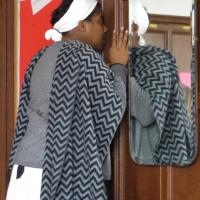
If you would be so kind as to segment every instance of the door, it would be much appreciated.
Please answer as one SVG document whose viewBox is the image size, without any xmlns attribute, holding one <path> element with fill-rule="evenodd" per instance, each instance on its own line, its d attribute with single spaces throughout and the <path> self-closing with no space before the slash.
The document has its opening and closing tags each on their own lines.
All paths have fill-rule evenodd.
<svg viewBox="0 0 200 200">
<path fill-rule="evenodd" d="M 129 143 L 128 136 L 129 138 L 128 122 L 128 112 L 126 112 L 124 119 L 119 129 L 119 133 L 115 139 L 114 144 L 113 160 L 114 160 L 114 171 L 113 175 L 114 177 L 113 184 L 114 188 L 113 195 L 113 200 L 199 200 L 200 198 L 200 158 L 198 154 L 195 163 L 190 166 L 186 167 L 151 166 L 145 166 L 139 165 L 133 162 L 130 156 L 129 149 Z M 186 71 L 187 64 L 188 60 L 185 60 L 183 53 L 182 55 L 180 49 L 182 46 L 184 41 L 188 41 L 189 37 L 187 30 L 187 24 L 180 24 L 185 27 L 180 29 L 179 24 L 173 25 L 161 25 L 161 29 L 158 31 L 154 30 L 157 24 L 152 24 L 150 31 L 146 36 L 147 42 L 156 44 L 162 47 L 170 49 L 177 57 L 177 61 L 182 71 Z M 199 100 L 198 103 L 198 108 L 197 119 L 200 113 L 199 104 Z M 198 43 L 198 51 L 197 55 L 199 55 L 199 40 Z M 200 86 L 198 81 L 197 88 Z M 198 1 L 198 10 L 200 5 Z M 198 36 L 199 34 L 199 26 L 198 28 Z M 188 54 L 187 51 L 182 52 Z M 198 61 L 199 63 L 199 56 Z M 198 96 L 199 98 L 199 91 Z"/>
</svg>

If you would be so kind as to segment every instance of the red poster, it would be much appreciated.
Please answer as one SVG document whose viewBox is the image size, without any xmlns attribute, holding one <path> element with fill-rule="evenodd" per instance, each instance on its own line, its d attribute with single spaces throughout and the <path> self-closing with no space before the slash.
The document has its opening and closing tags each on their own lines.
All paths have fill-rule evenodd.
<svg viewBox="0 0 200 200">
<path fill-rule="evenodd" d="M 60 4 L 61 0 L 53 0 L 43 8 L 37 13 L 33 16 L 31 5 L 31 0 L 22 0 L 24 1 L 20 1 L 20 70 L 20 86 L 23 80 L 25 71 L 33 55 L 37 53 L 38 50 L 47 45 L 51 43 L 51 41 L 46 41 L 44 35 L 47 29 L 51 28 L 50 20 L 52 11 Z"/>
</svg>

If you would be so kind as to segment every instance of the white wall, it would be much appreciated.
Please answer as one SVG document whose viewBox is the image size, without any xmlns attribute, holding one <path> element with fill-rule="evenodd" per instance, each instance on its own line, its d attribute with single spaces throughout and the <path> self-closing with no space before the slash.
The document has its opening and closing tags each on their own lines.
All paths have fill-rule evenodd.
<svg viewBox="0 0 200 200">
<path fill-rule="evenodd" d="M 155 14 L 169 15 L 184 16 L 190 16 L 190 12 L 192 9 L 192 4 L 193 0 L 141 0 L 142 4 L 144 5 L 147 10 L 148 13 Z M 135 0 L 131 0 L 133 1 Z"/>
</svg>

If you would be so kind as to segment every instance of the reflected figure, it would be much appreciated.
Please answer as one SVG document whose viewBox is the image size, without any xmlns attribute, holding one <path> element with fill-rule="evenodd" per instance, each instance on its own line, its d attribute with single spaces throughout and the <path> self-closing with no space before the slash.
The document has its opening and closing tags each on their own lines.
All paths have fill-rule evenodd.
<svg viewBox="0 0 200 200">
<path fill-rule="evenodd" d="M 194 130 L 192 130 L 192 124 L 186 110 L 182 87 L 181 86 L 178 73 L 178 68 L 174 56 L 168 51 L 155 46 L 145 45 L 142 35 L 146 32 L 149 23 L 148 16 L 140 1 L 134 0 L 131 5 L 132 7 L 130 15 L 132 35 L 131 36 L 129 54 L 129 67 L 131 72 L 130 79 L 130 133 L 130 149 L 133 160 L 140 164 L 147 164 L 152 165 L 156 164 L 179 165 L 181 166 L 191 164 L 194 158 L 195 152 L 195 145 Z"/>
</svg>

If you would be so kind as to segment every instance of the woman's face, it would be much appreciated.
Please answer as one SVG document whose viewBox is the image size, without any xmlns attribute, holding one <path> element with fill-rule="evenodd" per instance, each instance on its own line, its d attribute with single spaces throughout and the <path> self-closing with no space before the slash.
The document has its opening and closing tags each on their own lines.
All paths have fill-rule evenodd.
<svg viewBox="0 0 200 200">
<path fill-rule="evenodd" d="M 87 43 L 89 44 L 95 49 L 99 51 L 100 50 L 102 50 L 105 43 L 107 28 L 104 23 L 104 19 L 103 15 L 101 11 L 97 11 L 91 18 L 91 19 L 86 21 L 85 23 L 87 24 L 86 28 L 87 34 Z"/>
</svg>

